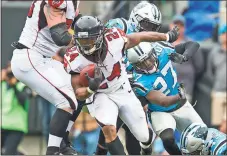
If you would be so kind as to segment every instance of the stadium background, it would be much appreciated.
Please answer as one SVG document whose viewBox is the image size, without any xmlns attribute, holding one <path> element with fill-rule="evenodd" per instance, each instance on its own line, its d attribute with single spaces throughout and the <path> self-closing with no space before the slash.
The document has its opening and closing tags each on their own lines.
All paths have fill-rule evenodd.
<svg viewBox="0 0 227 156">
<path fill-rule="evenodd" d="M 219 105 L 220 101 L 223 103 L 223 99 L 226 99 L 226 81 L 224 82 L 225 90 L 220 92 L 225 96 L 221 96 L 212 101 L 211 95 L 214 78 L 207 76 L 207 67 L 210 62 L 209 55 L 213 47 L 219 46 L 218 41 L 218 31 L 222 25 L 226 23 L 226 2 L 222 1 L 171 1 L 162 0 L 158 1 L 153 1 L 161 10 L 163 18 L 163 25 L 161 31 L 163 32 L 167 32 L 169 28 L 169 24 L 173 22 L 173 18 L 180 17 L 175 15 L 183 14 L 185 21 L 186 36 L 189 38 L 199 42 L 201 46 L 199 53 L 202 53 L 203 61 L 203 66 L 201 74 L 195 78 L 192 101 L 197 101 L 195 108 L 204 120 L 208 126 L 213 126 L 218 127 L 223 122 L 223 118 L 215 115 L 223 113 L 221 111 L 217 113 L 212 113 L 212 105 Z M 24 25 L 28 10 L 31 4 L 31 1 L 14 1 L 2 1 L 2 17 L 1 46 L 2 44 L 1 53 L 1 67 L 5 68 L 10 60 L 14 49 L 10 46 L 13 41 L 17 41 Z M 31 155 L 37 155 L 44 154 L 46 145 L 45 136 L 44 128 L 43 123 L 44 110 L 46 107 L 41 99 L 41 104 L 37 104 L 40 97 L 34 96 L 30 101 L 28 113 L 28 132 L 23 139 L 19 147 L 19 151 Z M 81 1 L 79 8 L 82 14 L 87 14 L 98 15 L 103 21 L 107 21 L 109 19 L 119 17 L 123 17 L 127 19 L 131 10 L 139 1 Z M 71 136 L 77 136 L 82 133 L 86 134 L 95 130 L 98 131 L 96 123 L 88 116 L 86 114 L 82 114 L 77 122 Z M 160 148 L 159 143 L 157 143 L 157 148 Z M 120 131 L 121 135 L 123 135 L 124 131 Z M 51 114 L 50 111 L 45 113 Z"/>
</svg>

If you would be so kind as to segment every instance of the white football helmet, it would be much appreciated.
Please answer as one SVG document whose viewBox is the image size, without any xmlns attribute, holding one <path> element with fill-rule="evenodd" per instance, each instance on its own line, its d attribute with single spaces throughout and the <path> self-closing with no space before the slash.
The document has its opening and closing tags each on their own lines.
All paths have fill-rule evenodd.
<svg viewBox="0 0 227 156">
<path fill-rule="evenodd" d="M 182 154 L 187 155 L 198 155 L 202 154 L 202 153 L 205 143 L 206 138 L 208 133 L 208 129 L 206 125 L 204 124 L 197 123 L 193 123 L 184 130 L 181 135 L 180 144 L 180 148 L 182 152 Z"/>
<path fill-rule="evenodd" d="M 127 50 L 126 52 L 126 56 L 128 59 L 128 60 L 133 66 L 136 71 L 144 73 L 149 74 L 153 73 L 157 71 L 158 65 L 157 56 L 155 51 L 151 43 L 147 42 L 141 42 L 140 44 L 134 47 Z"/>
<path fill-rule="evenodd" d="M 153 4 L 146 1 L 143 1 L 141 2 L 135 6 L 131 12 L 129 19 L 135 26 L 137 32 L 142 31 L 159 31 L 160 27 L 161 27 L 162 17 L 161 13 L 157 6 L 156 6 Z"/>
</svg>

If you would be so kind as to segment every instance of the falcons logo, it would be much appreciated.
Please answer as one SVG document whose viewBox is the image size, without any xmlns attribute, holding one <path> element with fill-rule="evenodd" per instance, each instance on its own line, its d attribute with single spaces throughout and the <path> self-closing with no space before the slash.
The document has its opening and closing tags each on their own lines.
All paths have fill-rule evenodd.
<svg viewBox="0 0 227 156">
<path fill-rule="evenodd" d="M 57 7 L 61 6 L 61 4 L 65 1 L 63 0 L 48 0 L 48 4 L 53 7 L 55 8 L 59 8 Z"/>
<path fill-rule="evenodd" d="M 63 3 L 59 0 L 53 0 L 52 3 L 54 5 L 60 5 L 58 4 Z"/>
</svg>

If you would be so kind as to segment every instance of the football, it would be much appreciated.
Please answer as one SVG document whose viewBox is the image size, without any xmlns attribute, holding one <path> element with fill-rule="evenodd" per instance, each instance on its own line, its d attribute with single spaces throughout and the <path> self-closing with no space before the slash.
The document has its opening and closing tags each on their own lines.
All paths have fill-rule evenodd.
<svg viewBox="0 0 227 156">
<path fill-rule="evenodd" d="M 85 75 L 85 73 L 89 73 L 88 74 L 92 79 L 94 77 L 94 73 L 95 65 L 93 64 L 91 64 L 82 69 L 82 71 L 80 73 L 80 84 L 84 87 L 88 87 L 88 81 Z"/>
</svg>

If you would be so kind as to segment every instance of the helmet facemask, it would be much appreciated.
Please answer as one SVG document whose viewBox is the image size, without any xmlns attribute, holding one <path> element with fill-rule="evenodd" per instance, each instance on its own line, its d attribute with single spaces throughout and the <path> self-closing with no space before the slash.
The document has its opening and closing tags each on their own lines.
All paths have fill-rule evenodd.
<svg viewBox="0 0 227 156">
<path fill-rule="evenodd" d="M 200 138 L 194 138 L 196 137 L 187 136 L 185 141 L 188 142 L 187 145 L 189 147 L 185 147 L 181 148 L 182 154 L 185 155 L 201 155 L 205 144 L 204 142 L 205 142 L 204 140 Z"/>
<path fill-rule="evenodd" d="M 135 16 L 138 22 L 139 22 L 137 26 L 137 30 L 138 28 L 139 32 L 146 31 L 151 31 L 158 32 L 160 30 L 161 26 L 161 24 L 150 21 L 148 18 L 144 18 L 141 16 L 137 14 L 136 16 Z"/>
<path fill-rule="evenodd" d="M 206 126 L 207 125 L 196 124 L 192 124 L 186 128 L 182 134 L 180 143 L 182 154 L 187 155 L 199 155 L 203 154 L 205 147 L 205 141 L 207 137 L 208 129 Z"/>
<path fill-rule="evenodd" d="M 152 48 L 151 52 L 147 53 L 149 54 L 143 58 L 138 62 L 133 64 L 133 67 L 134 65 L 136 71 L 144 73 L 151 74 L 157 71 L 158 67 L 158 63 L 155 50 Z"/>
<path fill-rule="evenodd" d="M 100 29 L 100 33 L 98 34 L 93 35 L 91 36 L 92 35 L 89 36 L 87 32 L 78 32 L 78 36 L 74 36 L 76 44 L 77 44 L 80 49 L 81 53 L 85 54 L 86 55 L 91 55 L 96 51 L 97 51 L 102 48 L 103 40 L 103 34 L 101 30 Z"/>
<path fill-rule="evenodd" d="M 140 30 L 140 32 L 145 31 L 151 31 L 158 32 L 160 30 L 161 26 L 160 24 L 156 23 L 153 22 L 148 20 L 149 19 L 144 18 L 146 19 L 143 19 L 143 20 L 139 22 L 140 28 L 139 32 Z"/>
</svg>

